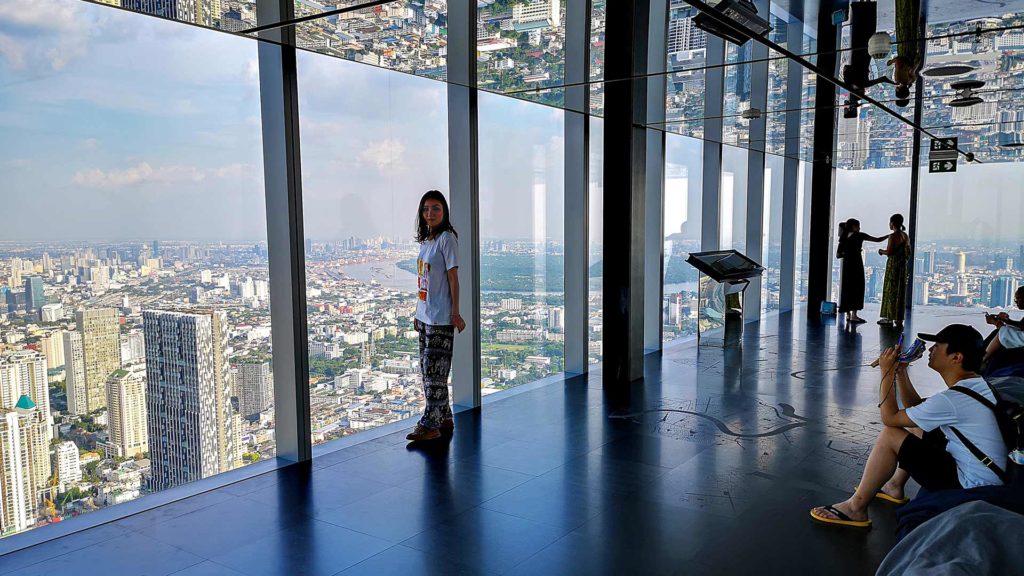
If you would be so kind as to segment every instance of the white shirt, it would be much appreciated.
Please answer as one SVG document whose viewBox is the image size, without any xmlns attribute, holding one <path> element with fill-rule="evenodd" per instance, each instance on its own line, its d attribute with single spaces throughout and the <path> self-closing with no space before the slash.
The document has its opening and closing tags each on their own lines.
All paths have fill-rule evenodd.
<svg viewBox="0 0 1024 576">
<path fill-rule="evenodd" d="M 446 272 L 458 266 L 457 256 L 458 248 L 457 239 L 451 231 L 444 231 L 433 239 L 422 242 L 417 262 L 418 280 L 418 293 L 416 319 L 423 323 L 431 325 L 451 325 L 452 304 L 450 287 Z"/>
<path fill-rule="evenodd" d="M 960 484 L 966 489 L 986 485 L 1001 485 L 1002 481 L 973 455 L 950 430 L 951 426 L 955 427 L 997 465 L 1005 471 L 1008 451 L 1003 440 L 994 414 L 990 409 L 973 398 L 959 392 L 947 389 L 906 410 L 907 416 L 925 432 L 940 428 L 948 440 L 946 451 L 951 454 L 956 462 Z M 991 391 L 983 379 L 979 377 L 960 381 L 955 386 L 972 389 L 991 401 L 995 401 Z"/>
</svg>

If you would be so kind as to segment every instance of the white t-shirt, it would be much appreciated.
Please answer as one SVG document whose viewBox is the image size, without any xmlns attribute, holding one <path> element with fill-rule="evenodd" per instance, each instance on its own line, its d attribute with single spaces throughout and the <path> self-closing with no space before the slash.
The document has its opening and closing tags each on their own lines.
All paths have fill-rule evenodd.
<svg viewBox="0 0 1024 576">
<path fill-rule="evenodd" d="M 457 256 L 458 248 L 457 238 L 449 231 L 444 231 L 433 239 L 422 242 L 417 262 L 418 278 L 418 295 L 416 317 L 420 322 L 431 325 L 451 325 L 452 302 L 450 288 L 447 276 L 448 271 L 458 266 Z"/>
<path fill-rule="evenodd" d="M 1002 485 L 1001 480 L 971 453 L 950 430 L 950 425 L 955 427 L 1001 468 L 1005 471 L 1008 451 L 1003 440 L 994 414 L 990 409 L 973 398 L 959 392 L 947 389 L 930 397 L 923 402 L 906 410 L 908 417 L 925 432 L 940 428 L 948 440 L 946 450 L 956 460 L 959 480 L 964 489 L 986 485 Z M 973 389 L 987 399 L 994 402 L 994 397 L 985 381 L 980 377 L 960 381 L 955 386 Z"/>
</svg>

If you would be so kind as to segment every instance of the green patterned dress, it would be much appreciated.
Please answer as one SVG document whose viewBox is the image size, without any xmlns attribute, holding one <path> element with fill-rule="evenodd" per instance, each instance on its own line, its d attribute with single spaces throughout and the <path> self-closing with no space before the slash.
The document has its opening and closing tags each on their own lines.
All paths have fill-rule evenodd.
<svg viewBox="0 0 1024 576">
<path fill-rule="evenodd" d="M 898 322 L 903 322 L 905 314 L 905 305 L 908 274 L 908 262 L 909 250 L 908 242 L 904 242 L 895 248 L 894 253 L 888 256 L 883 283 L 883 292 L 880 313 L 880 317 L 889 319 Z"/>
</svg>

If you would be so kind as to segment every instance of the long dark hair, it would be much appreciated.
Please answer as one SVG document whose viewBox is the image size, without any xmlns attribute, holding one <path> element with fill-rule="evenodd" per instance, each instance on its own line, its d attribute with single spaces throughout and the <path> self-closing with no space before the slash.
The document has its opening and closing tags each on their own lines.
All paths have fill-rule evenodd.
<svg viewBox="0 0 1024 576">
<path fill-rule="evenodd" d="M 894 225 L 894 228 L 900 231 L 905 231 L 904 218 L 902 214 L 897 213 L 892 215 L 890 219 L 890 223 Z"/>
<path fill-rule="evenodd" d="M 430 190 L 424 194 L 418 204 L 416 219 L 416 227 L 415 240 L 419 243 L 423 243 L 431 238 L 431 232 L 422 214 L 423 206 L 427 200 L 437 200 L 442 206 L 443 212 L 443 216 L 441 224 L 437 229 L 432 232 L 434 237 L 445 231 L 450 231 L 457 239 L 458 235 L 450 221 L 450 213 L 447 201 L 443 194 L 437 190 Z"/>
<path fill-rule="evenodd" d="M 840 222 L 838 226 L 839 230 L 839 237 L 840 239 L 844 238 L 849 230 L 856 226 L 859 227 L 860 223 L 856 218 L 851 218 L 844 222 Z"/>
</svg>

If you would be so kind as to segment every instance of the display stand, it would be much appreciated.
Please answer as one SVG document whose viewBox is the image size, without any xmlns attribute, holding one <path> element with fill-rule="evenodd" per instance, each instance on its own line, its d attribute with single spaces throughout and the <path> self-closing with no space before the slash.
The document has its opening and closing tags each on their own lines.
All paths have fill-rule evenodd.
<svg viewBox="0 0 1024 576">
<path fill-rule="evenodd" d="M 700 271 L 698 287 L 698 346 L 728 347 L 737 345 L 741 342 L 743 326 L 743 294 L 749 283 L 750 278 L 759 277 L 764 271 L 763 267 L 746 256 L 734 250 L 691 253 L 686 261 Z"/>
</svg>

